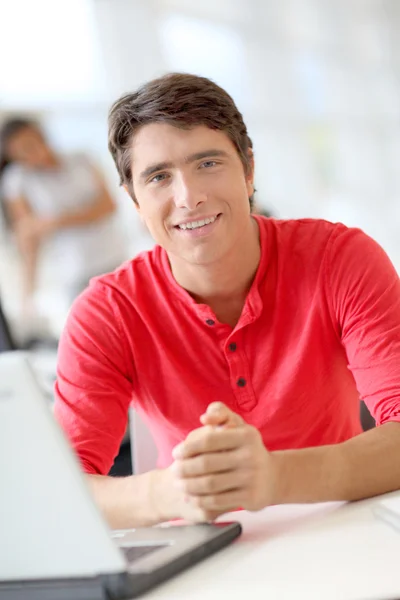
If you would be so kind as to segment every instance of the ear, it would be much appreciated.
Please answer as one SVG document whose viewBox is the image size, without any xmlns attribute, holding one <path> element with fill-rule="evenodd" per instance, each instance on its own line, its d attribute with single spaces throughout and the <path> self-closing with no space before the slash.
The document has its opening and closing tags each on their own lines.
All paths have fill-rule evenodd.
<svg viewBox="0 0 400 600">
<path fill-rule="evenodd" d="M 255 166 L 254 159 L 254 155 L 253 151 L 251 148 L 248 149 L 249 165 L 248 171 L 246 175 L 246 179 L 248 194 L 249 197 L 253 195 L 255 190 L 254 187 L 254 170 Z"/>
</svg>

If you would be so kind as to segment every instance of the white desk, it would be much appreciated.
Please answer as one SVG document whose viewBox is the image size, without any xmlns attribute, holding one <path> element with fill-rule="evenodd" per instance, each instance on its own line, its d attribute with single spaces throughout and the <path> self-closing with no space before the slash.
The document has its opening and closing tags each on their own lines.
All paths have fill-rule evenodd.
<svg viewBox="0 0 400 600">
<path fill-rule="evenodd" d="M 400 534 L 373 516 L 371 509 L 377 498 L 352 504 L 333 503 L 301 506 L 297 505 L 270 507 L 258 513 L 233 512 L 228 517 L 241 521 L 243 528 L 242 536 L 231 546 L 155 589 L 145 596 L 146 600 L 156 599 L 183 600 L 240 600 L 373 600 L 400 599 Z"/>
</svg>

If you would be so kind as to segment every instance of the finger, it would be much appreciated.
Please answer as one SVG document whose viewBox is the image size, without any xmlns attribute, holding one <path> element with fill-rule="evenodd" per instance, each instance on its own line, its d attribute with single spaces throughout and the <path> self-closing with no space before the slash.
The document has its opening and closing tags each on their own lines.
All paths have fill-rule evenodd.
<svg viewBox="0 0 400 600">
<path fill-rule="evenodd" d="M 185 494 L 191 496 L 204 496 L 217 494 L 243 488 L 249 482 L 249 472 L 244 470 L 240 471 L 234 470 L 228 472 L 197 477 L 177 480 L 176 485 Z"/>
<path fill-rule="evenodd" d="M 173 463 L 172 468 L 177 477 L 181 478 L 202 476 L 202 475 L 219 473 L 229 471 L 233 469 L 238 465 L 240 458 L 239 454 L 237 450 L 212 453 L 207 453 L 185 459 L 177 460 Z"/>
<path fill-rule="evenodd" d="M 201 415 L 200 419 L 203 424 L 218 425 L 224 425 L 229 419 L 231 412 L 226 405 L 221 402 L 214 402 L 209 404 L 207 408 L 205 414 Z"/>
<path fill-rule="evenodd" d="M 214 427 L 204 427 L 191 432 L 188 436 L 185 441 L 174 448 L 172 454 L 175 460 L 194 456 L 205 453 L 233 450 L 239 447 L 243 444 L 243 434 L 244 428 L 218 429 Z"/>
<path fill-rule="evenodd" d="M 208 407 L 205 413 L 201 415 L 200 420 L 204 425 L 208 425 L 229 427 L 233 427 L 243 425 L 244 423 L 240 416 L 235 413 L 229 409 L 226 405 L 221 402 L 212 402 Z"/>
<path fill-rule="evenodd" d="M 221 515 L 223 511 L 207 511 L 202 509 L 197 506 L 189 499 L 187 504 L 188 510 L 182 516 L 186 522 L 195 524 L 204 523 L 210 523 L 214 521 Z"/>
<path fill-rule="evenodd" d="M 191 504 L 200 508 L 206 511 L 217 511 L 226 512 L 238 509 L 245 504 L 245 493 L 243 489 L 237 489 L 220 493 L 207 495 L 191 496 L 190 499 Z"/>
</svg>

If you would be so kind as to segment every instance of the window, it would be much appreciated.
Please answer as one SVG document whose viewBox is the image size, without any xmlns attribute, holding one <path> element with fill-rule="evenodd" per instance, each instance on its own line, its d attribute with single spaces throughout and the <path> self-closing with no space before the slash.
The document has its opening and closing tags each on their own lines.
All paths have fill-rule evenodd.
<svg viewBox="0 0 400 600">
<path fill-rule="evenodd" d="M 172 70 L 192 73 L 208 77 L 228 91 L 239 105 L 244 104 L 246 97 L 246 69 L 244 45 L 241 36 L 233 29 L 227 26 L 205 20 L 190 17 L 176 13 L 169 15 L 163 19 L 161 26 L 160 37 L 167 65 Z"/>
<path fill-rule="evenodd" d="M 102 95 L 103 86 L 100 53 L 97 45 L 95 24 L 90 0 L 70 0 L 66 1 L 42 0 L 0 0 L 1 10 L 0 41 L 0 104 L 2 108 L 32 108 L 52 106 L 56 103 L 64 103 L 98 100 Z"/>
</svg>

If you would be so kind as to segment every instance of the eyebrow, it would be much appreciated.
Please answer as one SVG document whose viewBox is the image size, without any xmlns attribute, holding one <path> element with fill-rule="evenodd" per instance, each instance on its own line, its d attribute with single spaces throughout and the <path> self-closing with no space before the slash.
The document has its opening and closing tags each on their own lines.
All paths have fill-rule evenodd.
<svg viewBox="0 0 400 600">
<path fill-rule="evenodd" d="M 228 153 L 222 150 L 216 149 L 207 150 L 195 153 L 189 155 L 184 158 L 184 163 L 189 164 L 196 161 L 204 158 L 219 157 L 228 157 Z M 166 169 L 171 168 L 175 165 L 170 161 L 163 161 L 165 162 L 156 163 L 150 166 L 143 170 L 140 174 L 140 179 L 144 180 L 153 174 Z"/>
</svg>

